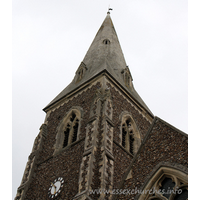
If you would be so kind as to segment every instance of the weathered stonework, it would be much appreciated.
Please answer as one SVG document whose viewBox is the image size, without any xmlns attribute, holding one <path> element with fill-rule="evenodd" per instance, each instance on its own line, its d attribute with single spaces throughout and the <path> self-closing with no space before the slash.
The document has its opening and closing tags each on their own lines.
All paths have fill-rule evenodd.
<svg viewBox="0 0 200 200">
<path fill-rule="evenodd" d="M 122 146 L 115 142 L 113 144 L 113 152 L 115 160 L 114 175 L 114 180 L 113 182 L 115 190 L 118 186 L 118 182 L 119 183 L 123 175 L 126 171 L 127 167 L 130 165 L 131 161 L 133 158 L 133 156 L 127 152 L 126 151 Z"/>
<path fill-rule="evenodd" d="M 18 189 L 17 194 L 15 198 L 15 200 L 21 200 L 25 199 L 25 195 L 28 189 L 33 178 L 34 178 L 36 169 L 39 158 L 39 153 L 42 149 L 42 145 L 46 138 L 47 134 L 47 129 L 46 124 L 42 124 L 40 128 L 40 131 L 34 142 L 34 143 L 31 154 L 29 155 L 28 160 L 23 177 L 21 183 L 21 184 Z"/>
<path fill-rule="evenodd" d="M 80 200 L 111 199 L 115 198 L 120 199 L 139 198 L 139 196 L 133 196 L 121 195 L 115 196 L 111 193 L 91 194 L 90 191 L 99 190 L 111 191 L 114 189 L 124 188 L 125 189 L 132 187 L 142 188 L 147 180 L 147 174 L 161 162 L 178 163 L 184 166 L 186 163 L 177 161 L 177 159 L 181 161 L 182 157 L 185 153 L 187 148 L 184 143 L 186 137 L 181 134 L 176 134 L 176 130 L 157 119 L 152 126 L 148 118 L 140 112 L 133 102 L 128 98 L 105 77 L 101 77 L 97 83 L 97 81 L 80 93 L 67 99 L 65 103 L 50 111 L 47 116 L 43 130 L 36 139 L 33 147 L 33 151 L 29 159 L 23 180 L 29 179 L 29 171 L 34 168 L 28 186 L 20 189 L 19 190 L 17 199 L 37 199 L 41 196 L 48 198 L 47 193 L 51 182 L 58 176 L 62 177 L 66 180 L 62 191 L 58 198 Z M 62 149 L 58 153 L 54 154 L 58 131 L 61 123 L 69 111 L 75 109 L 81 110 L 81 120 L 79 134 L 77 141 Z M 131 116 L 134 122 L 142 141 L 142 147 L 146 149 L 144 154 L 140 147 L 138 152 L 132 154 L 122 146 L 121 133 L 121 124 L 125 115 Z M 131 164 L 136 156 L 139 161 L 136 166 Z M 178 152 L 174 147 L 179 146 L 178 141 L 183 149 Z M 35 155 L 33 152 L 37 152 L 37 158 L 35 162 Z M 160 145 L 161 140 L 165 145 Z M 181 139 L 176 139 L 180 135 Z M 150 133 L 146 132 L 151 129 Z M 176 142 L 172 142 L 174 138 Z M 119 186 L 123 183 L 124 186 Z"/>
<path fill-rule="evenodd" d="M 113 161 L 112 148 L 113 138 L 112 129 L 113 131 L 112 122 L 112 108 L 110 91 L 102 87 L 96 91 L 96 96 L 93 101 L 90 112 L 90 118 L 86 130 L 85 148 L 84 152 L 81 166 L 80 170 L 79 185 L 79 192 L 74 199 L 85 199 L 90 195 L 90 191 L 101 188 L 104 189 L 108 188 L 112 190 L 113 180 Z M 110 199 L 112 196 L 107 197 L 103 194 L 99 197 L 102 199 Z M 92 198 L 95 198 L 92 194 Z"/>
<path fill-rule="evenodd" d="M 146 195 L 132 194 L 128 195 L 121 193 L 117 195 L 111 192 L 121 189 L 129 190 L 137 188 L 142 190 L 152 188 L 159 188 L 165 177 L 170 177 L 175 183 L 176 187 L 187 189 L 187 135 L 178 130 L 160 119 L 154 116 L 138 94 L 134 88 L 130 71 L 127 66 L 112 22 L 109 13 L 98 32 L 83 61 L 79 67 L 72 82 L 48 105 L 44 109 L 46 116 L 44 124 L 40 127 L 40 132 L 36 138 L 33 147 L 32 152 L 29 157 L 22 181 L 17 193 L 15 200 L 42 200 L 46 199 L 65 200 L 86 200 L 137 199 L 142 200 L 156 197 L 157 199 L 160 194 Z M 59 177 L 63 179 L 62 191 L 56 183 L 56 180 L 60 180 Z"/>
<path fill-rule="evenodd" d="M 45 142 L 43 146 L 43 150 L 41 153 L 41 157 L 40 155 L 41 162 L 47 159 L 52 156 L 55 150 L 56 139 L 57 131 L 58 133 L 58 128 L 60 124 L 67 112 L 68 112 L 74 107 L 79 107 L 81 108 L 83 113 L 82 114 L 79 138 L 80 139 L 84 138 L 86 135 L 86 129 L 85 129 L 87 122 L 89 119 L 90 107 L 92 103 L 92 98 L 95 94 L 97 88 L 100 87 L 100 83 L 97 83 L 90 88 L 88 88 L 84 91 L 78 95 L 72 97 L 63 104 L 55 109 L 52 110 L 49 115 L 47 119 L 46 118 L 48 133 L 47 139 Z"/>
<path fill-rule="evenodd" d="M 55 178 L 59 177 L 63 177 L 65 181 L 64 186 L 61 193 L 58 195 L 59 199 L 72 199 L 78 191 L 78 185 L 79 171 L 84 145 L 84 139 L 77 144 L 67 149 L 61 153 L 40 164 L 38 164 L 37 171 L 36 171 L 34 179 L 32 181 L 26 194 L 26 198 L 24 199 L 49 199 L 48 196 L 48 190 L 51 185 L 51 183 Z"/>
<path fill-rule="evenodd" d="M 99 81 L 96 81 L 82 91 L 67 99 L 59 106 L 48 111 L 45 121 L 47 132 L 46 137 L 41 146 L 41 151 L 37 153 L 39 154 L 37 161 L 39 170 L 41 165 L 44 165 L 50 161 L 58 158 L 73 148 L 78 148 L 84 140 L 84 150 L 81 150 L 80 158 L 75 160 L 82 160 L 78 165 L 78 181 L 73 183 L 77 188 L 76 192 L 73 197 L 73 199 L 85 199 L 90 198 L 111 199 L 113 194 L 89 194 L 89 190 L 102 189 L 112 190 L 120 180 L 122 175 L 125 171 L 125 166 L 129 165 L 133 156 L 122 147 L 119 139 L 121 135 L 116 135 L 121 123 L 119 116 L 122 110 L 129 110 L 130 114 L 134 113 L 136 122 L 138 122 L 138 127 L 141 129 L 150 125 L 148 119 L 141 114 L 129 100 L 126 99 L 122 92 L 114 87 L 107 79 L 106 77 L 100 77 Z M 58 142 L 58 134 L 61 129 L 62 121 L 73 108 L 81 111 L 81 120 L 78 137 L 78 141 L 56 152 L 56 142 Z M 36 187 L 37 182 L 32 181 L 30 189 Z M 37 148 L 38 142 L 40 138 L 38 137 L 33 148 L 33 149 Z M 37 172 L 39 177 L 44 175 L 40 175 L 45 172 L 40 170 Z M 47 164 L 46 165 L 50 170 L 54 170 L 54 167 Z M 31 194 L 32 189 L 27 192 L 27 196 Z M 61 159 L 68 160 L 69 158 L 63 158 Z M 119 163 L 124 160 L 123 164 Z M 125 102 L 122 105 L 121 102 Z"/>
<path fill-rule="evenodd" d="M 120 130 L 121 122 L 119 116 L 120 116 L 122 112 L 127 111 L 132 114 L 132 116 L 138 128 L 141 135 L 141 137 L 142 141 L 147 131 L 150 126 L 151 122 L 141 113 L 133 103 L 131 103 L 129 99 L 124 96 L 121 92 L 114 87 L 111 87 L 111 84 L 108 83 L 107 85 L 109 86 L 111 91 L 113 103 L 113 122 L 115 123 L 115 127 L 114 136 L 115 140 L 119 142 L 120 144 Z"/>
<path fill-rule="evenodd" d="M 173 167 L 181 171 L 183 170 L 187 174 L 188 158 L 188 152 L 187 135 L 176 129 L 170 125 L 163 121 L 158 118 L 155 118 L 154 122 L 138 153 L 133 161 L 127 170 L 123 179 L 118 186 L 119 188 L 128 189 L 134 189 L 143 190 L 145 186 L 148 182 L 153 173 L 158 169 L 158 166 L 166 166 Z M 116 195 L 115 198 L 118 199 L 128 200 L 129 199 L 137 199 L 141 196 L 138 194 L 132 194 L 130 195 Z M 132 178 L 126 179 L 129 172 L 130 169 L 132 173 Z M 123 187 L 121 186 L 123 182 Z"/>
</svg>

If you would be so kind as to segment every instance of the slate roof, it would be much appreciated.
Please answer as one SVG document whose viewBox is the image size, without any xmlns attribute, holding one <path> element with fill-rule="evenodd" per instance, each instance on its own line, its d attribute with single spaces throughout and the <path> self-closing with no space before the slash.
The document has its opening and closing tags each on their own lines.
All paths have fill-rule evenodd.
<svg viewBox="0 0 200 200">
<path fill-rule="evenodd" d="M 126 90 L 135 100 L 153 116 L 152 112 L 149 109 L 133 87 L 127 87 L 124 82 L 124 77 L 123 79 L 122 71 L 127 67 L 126 63 L 115 29 L 112 21 L 109 12 L 108 12 L 106 17 L 96 35 L 83 60 L 77 71 L 78 71 L 81 66 L 85 66 L 85 73 L 81 80 L 77 82 L 77 73 L 71 83 L 59 94 L 44 108 L 44 110 L 63 98 L 74 90 L 105 70 Z"/>
</svg>

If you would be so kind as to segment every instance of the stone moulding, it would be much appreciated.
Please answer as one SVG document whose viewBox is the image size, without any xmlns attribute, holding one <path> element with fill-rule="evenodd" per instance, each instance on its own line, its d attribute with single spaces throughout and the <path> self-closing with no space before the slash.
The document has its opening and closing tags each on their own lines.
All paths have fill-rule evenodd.
<svg viewBox="0 0 200 200">
<path fill-rule="evenodd" d="M 133 143 L 133 154 L 134 156 L 137 152 L 141 144 L 141 135 L 139 130 L 136 124 L 134 118 L 133 120 L 132 114 L 127 111 L 123 111 L 120 115 L 119 118 L 121 123 L 120 128 L 120 143 L 122 146 L 122 131 L 123 125 L 127 119 L 130 119 L 132 129 L 133 133 L 134 140 Z M 131 142 L 129 141 L 129 140 L 125 142 L 127 143 Z M 128 151 L 126 147 L 125 149 Z M 128 139 L 127 137 L 126 139 Z"/>
<path fill-rule="evenodd" d="M 86 129 L 86 134 L 84 151 L 82 161 L 80 168 L 79 179 L 79 187 L 78 194 L 73 199 L 86 199 L 86 195 L 90 195 L 88 191 L 97 187 L 104 189 L 109 188 L 110 190 L 113 186 L 113 173 L 114 161 L 113 163 L 114 158 L 112 154 L 113 134 L 113 128 L 114 124 L 112 121 L 112 103 L 110 91 L 105 84 L 105 79 L 102 79 L 101 85 L 102 87 L 97 89 L 95 97 L 93 100 L 93 103 L 90 108 L 90 117 L 87 122 Z M 100 172 L 100 176 L 98 180 L 94 173 Z M 101 194 L 99 198 L 104 198 L 105 194 Z M 96 182 L 100 183 L 96 185 Z M 108 198 L 111 199 L 111 196 Z"/>
<path fill-rule="evenodd" d="M 66 125 L 69 120 L 69 116 L 70 118 L 71 113 L 75 113 L 79 120 L 79 125 L 77 133 L 77 139 L 76 141 L 80 140 L 79 139 L 81 123 L 83 116 L 83 109 L 79 106 L 74 106 L 69 110 L 68 110 L 62 120 L 58 126 L 56 130 L 56 142 L 54 146 L 54 150 L 55 148 L 53 155 L 55 155 L 59 153 L 59 152 L 63 150 L 64 133 L 66 126 Z M 68 145 L 67 145 L 68 147 L 71 143 Z"/>
<path fill-rule="evenodd" d="M 143 140 L 141 145 L 140 146 L 139 150 L 138 150 L 136 155 L 134 155 L 133 159 L 130 164 L 123 176 L 121 180 L 118 184 L 118 188 L 122 188 L 127 177 L 130 172 L 131 169 L 136 160 L 143 148 L 153 128 L 157 121 L 159 121 L 165 124 L 176 131 L 180 134 L 187 138 L 188 136 L 187 134 L 181 131 L 173 126 L 169 124 L 163 120 L 156 116 L 153 121 L 146 134 Z M 168 167 L 170 164 L 171 168 L 172 166 L 175 167 L 175 166 L 179 169 L 186 173 L 187 172 L 187 168 L 178 164 L 174 163 L 161 162 L 159 165 L 165 164 L 166 166 L 168 163 Z M 117 196 L 115 195 L 113 198 L 113 200 L 116 200 Z M 117 142 L 113 141 L 119 146 L 120 146 Z M 156 168 L 153 170 L 155 173 Z"/>
<path fill-rule="evenodd" d="M 188 180 L 188 175 L 187 177 L 188 170 L 186 167 L 178 163 L 173 163 L 162 161 L 164 162 L 161 162 L 153 169 L 149 175 L 148 174 L 143 185 L 140 189 L 141 191 L 145 190 L 147 191 L 151 189 L 156 182 L 162 175 L 167 174 L 177 177 L 181 179 L 185 182 L 189 181 Z M 137 200 L 143 200 L 146 198 L 147 194 L 143 193 L 145 194 L 137 194 L 135 198 Z"/>
</svg>

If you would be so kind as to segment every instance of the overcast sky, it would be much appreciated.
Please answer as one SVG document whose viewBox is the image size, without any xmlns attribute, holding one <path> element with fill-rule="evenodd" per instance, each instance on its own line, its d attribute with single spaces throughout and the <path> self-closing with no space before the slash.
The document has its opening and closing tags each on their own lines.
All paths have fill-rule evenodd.
<svg viewBox="0 0 200 200">
<path fill-rule="evenodd" d="M 82 1 L 75 0 L 71 1 L 67 0 L 36 0 L 32 1 L 16 0 L 13 3 L 13 25 L 12 29 L 13 39 L 13 53 L 13 123 L 12 128 L 13 133 L 12 137 L 13 175 L 13 199 L 16 194 L 17 188 L 20 184 L 27 161 L 31 151 L 34 140 L 39 132 L 39 129 L 45 118 L 45 114 L 42 110 L 47 104 L 71 82 L 92 41 L 106 16 L 108 6 L 112 7 L 111 15 L 125 58 L 126 62 L 129 67 L 132 74 L 134 87 L 147 105 L 154 115 L 159 117 L 181 130 L 187 133 L 187 119 L 188 115 L 187 110 L 187 100 L 188 96 L 187 87 L 187 67 L 188 63 L 187 28 L 187 0 L 125 0 L 121 1 L 103 0 L 88 0 Z"/>
</svg>

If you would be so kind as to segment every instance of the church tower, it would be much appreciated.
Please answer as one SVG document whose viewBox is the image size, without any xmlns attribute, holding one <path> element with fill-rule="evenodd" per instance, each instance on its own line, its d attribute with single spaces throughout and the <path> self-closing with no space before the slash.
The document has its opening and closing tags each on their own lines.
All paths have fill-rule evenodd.
<svg viewBox="0 0 200 200">
<path fill-rule="evenodd" d="M 134 88 L 132 75 L 125 61 L 123 54 L 109 11 L 96 35 L 83 60 L 80 64 L 71 83 L 59 94 L 43 109 L 46 113 L 45 123 L 41 125 L 39 133 L 35 140 L 32 151 L 29 157 L 20 187 L 19 186 L 15 200 L 42 200 L 47 199 L 72 200 L 81 200 L 114 199 L 114 194 L 98 191 L 115 190 L 119 185 L 126 172 L 128 177 L 133 177 L 127 171 L 133 159 L 136 155 L 149 129 L 152 125 L 155 117 Z"/>
</svg>

